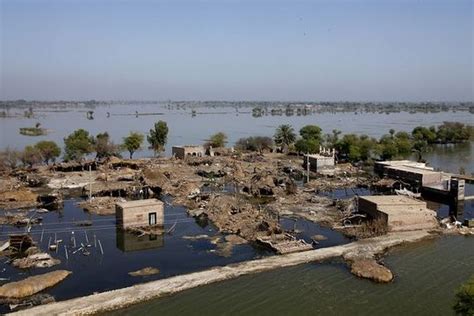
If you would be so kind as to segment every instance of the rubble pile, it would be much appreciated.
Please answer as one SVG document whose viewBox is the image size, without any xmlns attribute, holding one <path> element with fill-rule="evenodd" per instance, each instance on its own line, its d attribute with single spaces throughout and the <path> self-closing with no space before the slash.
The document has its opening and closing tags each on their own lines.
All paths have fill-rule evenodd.
<svg viewBox="0 0 474 316">
<path fill-rule="evenodd" d="M 277 219 L 265 210 L 258 208 L 240 195 L 212 195 L 204 213 L 218 227 L 221 232 L 229 234 L 235 234 L 249 241 L 254 241 L 259 236 L 264 236 L 276 233 L 280 233 L 281 229 Z"/>
</svg>

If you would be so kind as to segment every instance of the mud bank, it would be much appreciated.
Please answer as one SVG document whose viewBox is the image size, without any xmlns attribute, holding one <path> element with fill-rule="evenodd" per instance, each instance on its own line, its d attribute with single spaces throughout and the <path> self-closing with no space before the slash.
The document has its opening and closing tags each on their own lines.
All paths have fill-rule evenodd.
<svg viewBox="0 0 474 316">
<path fill-rule="evenodd" d="M 130 305 L 212 283 L 226 280 L 253 273 L 261 272 L 283 267 L 287 267 L 342 256 L 349 253 L 360 252 L 368 252 L 372 254 L 382 253 L 388 248 L 405 243 L 416 242 L 431 236 L 427 231 L 417 231 L 415 232 L 392 233 L 383 236 L 359 241 L 343 245 L 281 256 L 277 256 L 214 268 L 199 272 L 187 274 L 150 282 L 112 291 L 105 292 L 75 299 L 40 306 L 10 314 L 14 315 L 85 315 L 123 308 Z"/>
</svg>

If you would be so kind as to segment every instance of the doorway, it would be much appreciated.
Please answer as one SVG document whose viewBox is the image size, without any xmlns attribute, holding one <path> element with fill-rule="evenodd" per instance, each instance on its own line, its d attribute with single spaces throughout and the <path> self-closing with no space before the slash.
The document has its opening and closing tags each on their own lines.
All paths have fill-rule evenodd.
<svg viewBox="0 0 474 316">
<path fill-rule="evenodd" d="M 157 221 L 156 214 L 156 212 L 152 212 L 154 213 L 149 213 L 149 225 L 156 225 Z"/>
</svg>

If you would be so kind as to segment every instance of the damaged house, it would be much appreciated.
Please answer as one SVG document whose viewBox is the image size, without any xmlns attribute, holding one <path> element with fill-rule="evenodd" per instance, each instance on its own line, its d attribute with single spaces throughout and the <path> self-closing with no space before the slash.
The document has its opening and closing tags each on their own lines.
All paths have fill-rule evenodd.
<svg viewBox="0 0 474 316">
<path fill-rule="evenodd" d="M 132 228 L 152 226 L 164 226 L 164 203 L 157 199 L 147 199 L 145 200 L 139 200 L 122 202 L 116 203 L 116 217 L 117 225 L 123 229 Z"/>
</svg>

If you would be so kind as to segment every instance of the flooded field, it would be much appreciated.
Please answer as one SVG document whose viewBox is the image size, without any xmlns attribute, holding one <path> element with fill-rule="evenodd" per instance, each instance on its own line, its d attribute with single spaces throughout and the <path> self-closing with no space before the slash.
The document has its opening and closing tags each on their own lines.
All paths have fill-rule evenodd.
<svg viewBox="0 0 474 316">
<path fill-rule="evenodd" d="M 127 105 L 117 105 L 99 106 L 93 109 L 93 120 L 87 119 L 86 112 L 90 109 L 82 108 L 67 108 L 60 111 L 45 108 L 36 111 L 33 118 L 14 117 L 10 118 L 0 118 L 0 148 L 10 147 L 21 149 L 26 145 L 42 140 L 53 140 L 62 146 L 64 137 L 79 128 L 84 128 L 94 135 L 107 131 L 115 142 L 119 144 L 130 131 L 147 133 L 156 121 L 163 120 L 167 122 L 169 129 L 168 141 L 165 154 L 170 155 L 172 145 L 201 144 L 212 134 L 222 131 L 229 136 L 229 145 L 233 145 L 239 138 L 257 135 L 272 136 L 279 124 L 290 124 L 297 130 L 308 124 L 320 125 L 324 133 L 330 133 L 334 129 L 338 129 L 345 133 L 355 133 L 378 137 L 387 133 L 392 128 L 398 131 L 410 131 L 417 126 L 426 126 L 439 125 L 446 121 L 455 121 L 465 123 L 472 123 L 474 115 L 468 112 L 410 113 L 406 112 L 394 113 L 362 113 L 356 114 L 352 112 L 322 113 L 314 113 L 310 115 L 276 116 L 269 115 L 260 117 L 252 117 L 251 108 L 236 109 L 232 107 L 196 108 L 194 117 L 191 109 L 183 109 L 169 108 L 164 104 L 144 105 L 131 104 Z M 443 146 L 434 153 L 427 153 L 426 158 L 436 167 L 455 172 L 462 166 L 469 172 L 474 172 L 474 167 L 472 163 L 473 143 L 451 146 Z M 33 126 L 38 122 L 48 131 L 48 135 L 32 137 L 18 134 L 20 128 Z M 145 149 L 136 153 L 136 157 L 152 156 L 152 152 Z M 21 114 L 24 109 L 11 109 L 9 112 Z M 451 166 L 453 156 L 461 157 L 455 164 Z M 153 114 L 136 116 L 136 112 Z"/>
<path fill-rule="evenodd" d="M 450 236 L 417 245 L 393 249 L 384 262 L 396 275 L 394 283 L 379 285 L 352 277 L 346 264 L 338 260 L 275 271 L 188 291 L 174 296 L 132 307 L 119 313 L 208 314 L 287 314 L 294 310 L 304 314 L 397 314 L 414 312 L 418 314 L 449 314 L 454 290 L 474 271 L 472 238 Z M 174 227 L 172 232 L 156 236 L 139 236 L 117 229 L 114 215 L 92 215 L 77 206 L 81 199 L 68 199 L 59 210 L 37 215 L 43 218 L 42 223 L 32 227 L 31 234 L 41 251 L 47 252 L 62 262 L 51 268 L 18 269 L 12 266 L 6 256 L 0 264 L 0 279 L 4 283 L 59 269 L 68 270 L 74 272 L 59 284 L 45 291 L 57 300 L 62 300 L 125 287 L 145 282 L 274 255 L 255 244 L 229 244 L 215 226 L 189 217 L 184 207 L 172 206 L 170 197 L 162 196 L 165 206 L 165 231 Z M 316 113 L 305 116 L 271 116 L 253 117 L 249 109 L 219 108 L 196 108 L 193 115 L 190 109 L 177 109 L 156 105 L 118 105 L 95 107 L 93 119 L 87 119 L 85 109 L 75 108 L 57 112 L 43 109 L 37 111 L 34 118 L 0 118 L 0 148 L 12 147 L 20 149 L 24 146 L 45 139 L 63 143 L 63 137 L 78 128 L 85 128 L 93 134 L 107 131 L 117 143 L 131 131 L 147 132 L 158 119 L 167 121 L 170 132 L 165 154 L 169 156 L 171 146 L 177 144 L 201 144 L 211 134 L 221 131 L 229 134 L 229 146 L 241 137 L 257 135 L 271 136 L 279 124 L 291 124 L 297 130 L 307 124 L 318 124 L 326 134 L 337 128 L 346 133 L 364 133 L 377 138 L 391 129 L 410 131 L 416 126 L 438 125 L 445 121 L 472 122 L 472 114 L 464 112 L 413 113 Z M 474 141 L 469 143 L 434 147 L 423 156 L 432 166 L 446 171 L 457 172 L 462 167 L 469 173 L 474 172 Z M 319 241 L 315 248 L 324 248 L 348 243 L 352 240 L 329 228 L 289 214 L 278 217 L 282 229 L 311 244 L 315 235 L 322 235 L 327 238 Z M 365 187 L 342 187 L 335 190 L 322 192 L 320 196 L 336 201 L 375 193 Z M 34 126 L 38 122 L 49 131 L 46 136 L 25 136 L 18 133 L 20 127 Z M 429 202 L 428 206 L 442 219 L 454 211 L 451 206 Z M 474 200 L 465 201 L 462 214 L 455 210 L 459 220 L 474 217 Z M 26 228 L 1 225 L 0 240 L 5 241 L 11 233 L 24 233 Z M 128 273 L 152 266 L 159 270 L 158 274 L 147 276 L 133 276 Z M 153 153 L 145 149 L 137 153 L 136 157 L 150 157 Z M 230 194 L 236 193 L 235 187 L 225 184 L 224 191 Z M 474 185 L 466 185 L 466 195 L 474 195 Z M 56 240 L 62 240 L 57 250 L 47 249 Z M 202 193 L 209 193 L 212 189 L 203 186 Z M 92 222 L 90 226 L 79 226 L 84 221 Z M 302 182 L 300 178 L 296 183 L 301 188 Z M 150 114 L 136 116 L 136 112 Z M 8 311 L 4 305 L 0 312 Z M 432 296 L 429 291 L 438 291 Z"/>
<path fill-rule="evenodd" d="M 390 251 L 384 262 L 395 274 L 395 280 L 389 284 L 378 284 L 365 280 L 360 280 L 351 275 L 344 263 L 335 261 L 297 266 L 254 275 L 186 291 L 173 296 L 141 304 L 112 314 L 117 315 L 197 315 L 234 315 L 238 314 L 261 315 L 381 315 L 454 315 L 451 307 L 454 302 L 454 295 L 458 287 L 467 280 L 474 270 L 474 250 L 472 238 L 452 236 L 406 246 L 401 246 Z"/>
<path fill-rule="evenodd" d="M 266 250 L 248 244 L 228 246 L 224 243 L 223 236 L 210 224 L 201 227 L 194 218 L 187 216 L 185 208 L 168 204 L 171 200 L 165 196 L 165 231 L 175 225 L 173 233 L 154 236 L 138 236 L 116 228 L 115 216 L 104 216 L 92 215 L 78 207 L 79 199 L 66 200 L 62 210 L 37 215 L 43 218 L 42 224 L 33 226 L 31 235 L 42 251 L 50 253 L 53 257 L 61 260 L 61 264 L 50 268 L 16 269 L 4 259 L 0 265 L 0 276 L 2 283 L 24 279 L 25 277 L 59 269 L 69 270 L 73 272 L 65 281 L 46 291 L 58 300 L 62 300 L 125 287 L 144 282 L 206 269 L 206 268 L 254 259 L 274 254 Z M 319 233 L 329 238 L 319 243 L 318 248 L 328 247 L 349 242 L 350 241 L 339 233 L 307 221 L 281 218 L 282 226 L 288 229 L 295 227 L 303 232 L 298 235 L 311 243 L 311 236 Z M 0 233 L 0 240 L 7 240 L 10 233 L 23 233 L 25 229 L 2 225 Z M 153 267 L 159 269 L 159 274 L 148 276 L 130 276 L 129 273 L 146 267 Z M 57 251 L 48 249 L 48 244 L 54 244 L 55 239 L 62 240 Z M 85 227 L 78 226 L 85 221 L 91 221 L 93 225 Z M 80 249 L 81 244 L 86 246 L 89 254 L 85 255 Z M 0 311 L 8 311 L 5 306 Z M 73 235 L 75 239 L 75 248 L 72 239 Z M 66 258 L 66 248 L 69 253 Z"/>
</svg>

